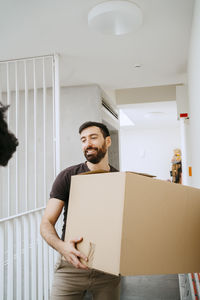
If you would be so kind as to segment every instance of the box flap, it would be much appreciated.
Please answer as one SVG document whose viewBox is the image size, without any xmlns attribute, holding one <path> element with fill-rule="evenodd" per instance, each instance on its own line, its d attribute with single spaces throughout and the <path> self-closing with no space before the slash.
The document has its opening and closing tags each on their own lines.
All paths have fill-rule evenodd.
<svg viewBox="0 0 200 300">
<path fill-rule="evenodd" d="M 130 171 L 126 171 L 126 173 L 130 173 L 138 175 L 146 176 L 147 177 L 155 178 L 157 176 L 145 173 L 134 172 Z"/>
<path fill-rule="evenodd" d="M 84 175 L 93 174 L 106 173 L 111 173 L 109 171 L 105 171 L 105 170 L 100 169 L 98 170 L 85 172 L 83 173 L 78 174 L 80 175 Z"/>
</svg>

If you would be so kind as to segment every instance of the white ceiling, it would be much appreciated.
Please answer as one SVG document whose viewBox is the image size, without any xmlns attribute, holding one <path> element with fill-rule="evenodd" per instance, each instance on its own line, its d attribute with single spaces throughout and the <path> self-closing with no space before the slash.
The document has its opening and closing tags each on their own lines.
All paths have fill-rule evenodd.
<svg viewBox="0 0 200 300">
<path fill-rule="evenodd" d="M 90 9 L 96 4 L 103 0 L 36 0 L 32 1 L 22 0 L 0 0 L 0 35 L 1 39 L 0 60 L 59 53 L 61 57 L 61 85 L 68 85 L 87 84 L 96 83 L 108 90 L 172 84 L 182 83 L 186 80 L 187 62 L 193 5 L 193 0 L 134 0 L 141 8 L 143 12 L 143 25 L 136 33 L 123 36 L 105 36 L 91 30 L 87 24 L 87 15 Z M 134 69 L 134 64 L 142 64 L 140 69 Z"/>
<path fill-rule="evenodd" d="M 141 103 L 122 106 L 120 106 L 120 111 L 121 109 L 135 125 L 134 127 L 130 126 L 126 127 L 126 129 L 130 128 L 131 129 L 135 128 L 138 129 L 151 129 L 167 127 L 168 128 L 175 127 L 179 127 L 179 122 L 177 119 L 177 108 L 176 101 L 167 101 L 163 102 Z"/>
</svg>

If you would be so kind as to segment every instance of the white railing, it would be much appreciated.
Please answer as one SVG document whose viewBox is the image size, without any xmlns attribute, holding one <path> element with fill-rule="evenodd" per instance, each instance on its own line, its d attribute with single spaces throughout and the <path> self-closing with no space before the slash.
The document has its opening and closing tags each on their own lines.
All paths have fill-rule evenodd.
<svg viewBox="0 0 200 300">
<path fill-rule="evenodd" d="M 0 61 L 0 100 L 4 105 L 11 105 L 7 112 L 7 121 L 9 129 L 15 134 L 19 141 L 19 145 L 16 152 L 6 168 L 0 168 L 0 218 L 4 218 L 41 207 L 46 205 L 47 198 L 53 181 L 60 168 L 59 115 L 59 59 L 58 55 L 48 55 L 46 56 L 19 59 L 15 60 Z"/>
<path fill-rule="evenodd" d="M 6 168 L 0 168 L 0 300 L 30 300 L 49 299 L 49 294 L 53 273 L 53 267 L 56 253 L 41 239 L 39 232 L 39 225 L 52 183 L 60 168 L 59 113 L 59 55 L 47 55 L 45 56 L 24 58 L 13 60 L 0 61 L 0 101 L 6 105 L 10 105 L 7 115 L 8 128 L 15 134 L 19 141 L 19 145 L 16 152 Z"/>
<path fill-rule="evenodd" d="M 42 215 L 44 208 L 40 208 L 26 213 L 0 220 L 0 243 L 1 247 L 0 256 L 0 300 L 27 300 L 25 299 L 34 300 L 45 300 L 49 299 L 51 285 L 53 274 L 54 265 L 57 254 L 54 250 L 47 245 L 45 241 L 41 238 L 39 230 Z"/>
</svg>

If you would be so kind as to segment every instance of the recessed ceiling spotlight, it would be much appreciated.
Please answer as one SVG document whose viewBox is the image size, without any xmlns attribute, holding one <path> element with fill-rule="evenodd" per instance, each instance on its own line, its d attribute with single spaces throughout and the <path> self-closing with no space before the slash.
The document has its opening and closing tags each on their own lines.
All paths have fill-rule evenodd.
<svg viewBox="0 0 200 300">
<path fill-rule="evenodd" d="M 140 64 L 135 64 L 134 67 L 134 69 L 139 69 L 143 66 Z"/>
<path fill-rule="evenodd" d="M 90 27 L 104 34 L 117 35 L 123 35 L 135 31 L 142 25 L 143 17 L 141 9 L 135 3 L 128 1 L 124 0 L 116 1 L 107 1 L 99 4 L 94 7 L 89 11 L 88 18 L 88 23 Z"/>
</svg>

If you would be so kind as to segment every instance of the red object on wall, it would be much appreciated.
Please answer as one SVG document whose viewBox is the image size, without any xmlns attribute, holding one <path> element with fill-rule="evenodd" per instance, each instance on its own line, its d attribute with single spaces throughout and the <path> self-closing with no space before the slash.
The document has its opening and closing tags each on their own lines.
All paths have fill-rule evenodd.
<svg viewBox="0 0 200 300">
<path fill-rule="evenodd" d="M 188 118 L 188 113 L 180 113 L 180 118 Z"/>
</svg>

